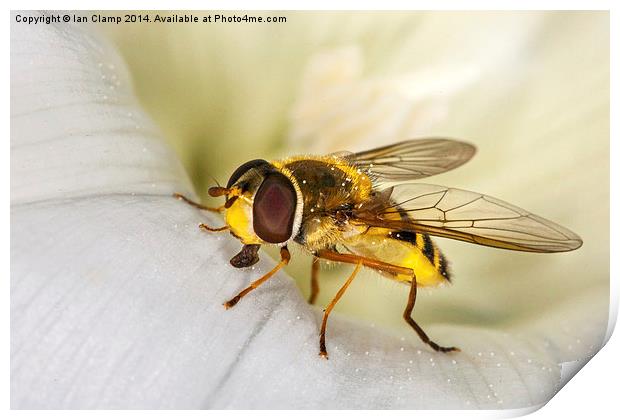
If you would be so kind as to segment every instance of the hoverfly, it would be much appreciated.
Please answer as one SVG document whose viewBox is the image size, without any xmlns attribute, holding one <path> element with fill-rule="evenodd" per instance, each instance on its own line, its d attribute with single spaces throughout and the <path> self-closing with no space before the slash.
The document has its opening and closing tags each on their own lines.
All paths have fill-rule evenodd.
<svg viewBox="0 0 620 420">
<path fill-rule="evenodd" d="M 446 258 L 429 236 L 444 237 L 492 247 L 521 251 L 546 253 L 569 251 L 580 247 L 583 241 L 574 233 L 554 223 L 500 200 L 478 193 L 434 185 L 402 182 L 426 177 L 454 169 L 471 159 L 477 149 L 468 143 L 448 139 L 429 138 L 406 141 L 358 153 L 342 153 L 323 156 L 300 156 L 272 161 L 257 159 L 245 163 L 233 172 L 225 187 L 212 187 L 207 191 L 211 197 L 225 196 L 225 205 L 216 208 L 206 207 L 179 194 L 175 196 L 200 209 L 225 213 L 225 225 L 216 229 L 201 223 L 200 228 L 209 231 L 228 231 L 243 243 L 242 250 L 229 261 L 237 268 L 252 266 L 259 260 L 258 253 L 261 244 L 280 246 L 280 262 L 271 270 L 224 304 L 226 309 L 233 307 L 244 296 L 261 285 L 290 262 L 289 244 L 296 243 L 312 255 L 310 304 L 314 303 L 319 290 L 318 279 L 321 260 L 351 264 L 355 268 L 324 311 L 320 334 L 320 356 L 327 358 L 325 335 L 329 314 L 363 266 L 367 267 L 390 279 L 410 285 L 408 302 L 403 317 L 425 344 L 440 352 L 460 351 L 457 347 L 443 347 L 432 341 L 412 317 L 418 287 L 434 286 L 451 280 Z"/>
</svg>

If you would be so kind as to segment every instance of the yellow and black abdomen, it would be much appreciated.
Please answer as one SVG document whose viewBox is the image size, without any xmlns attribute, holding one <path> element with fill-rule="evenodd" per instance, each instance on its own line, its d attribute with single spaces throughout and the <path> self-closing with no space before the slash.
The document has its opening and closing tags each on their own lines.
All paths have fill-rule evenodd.
<svg viewBox="0 0 620 420">
<path fill-rule="evenodd" d="M 349 250 L 359 255 L 379 260 L 390 264 L 413 269 L 416 275 L 416 280 L 419 286 L 435 286 L 451 280 L 446 259 L 438 248 L 432 241 L 428 235 L 403 231 L 392 231 L 382 228 L 370 228 L 366 232 L 351 237 L 344 244 Z M 400 275 L 395 276 L 385 272 L 380 273 L 387 277 L 398 281 L 409 282 L 408 276 Z"/>
</svg>

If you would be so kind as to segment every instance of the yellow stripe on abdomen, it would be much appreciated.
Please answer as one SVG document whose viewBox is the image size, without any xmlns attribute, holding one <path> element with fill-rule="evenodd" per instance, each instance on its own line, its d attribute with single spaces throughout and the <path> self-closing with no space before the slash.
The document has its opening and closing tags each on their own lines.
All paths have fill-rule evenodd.
<svg viewBox="0 0 620 420">
<path fill-rule="evenodd" d="M 428 236 L 407 232 L 391 232 L 387 229 L 377 228 L 371 228 L 365 233 L 351 237 L 345 244 L 349 249 L 358 254 L 394 265 L 411 268 L 415 271 L 417 284 L 423 286 L 435 286 L 449 280 L 447 271 L 443 269 L 443 258 Z M 409 282 L 410 278 L 404 275 L 395 276 L 382 272 L 384 276 L 398 281 Z"/>
</svg>

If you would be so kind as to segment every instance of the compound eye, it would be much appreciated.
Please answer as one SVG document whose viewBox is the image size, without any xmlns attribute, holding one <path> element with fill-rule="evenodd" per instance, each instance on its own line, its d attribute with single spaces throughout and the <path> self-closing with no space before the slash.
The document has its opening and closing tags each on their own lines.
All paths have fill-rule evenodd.
<svg viewBox="0 0 620 420">
<path fill-rule="evenodd" d="M 267 167 L 271 165 L 268 162 L 262 159 L 256 159 L 247 162 L 238 167 L 233 173 L 230 177 L 226 188 L 230 188 L 246 173 L 250 170 L 256 168 L 263 167 Z"/>
<path fill-rule="evenodd" d="M 254 198 L 253 209 L 253 227 L 256 234 L 263 240 L 268 243 L 280 243 L 285 242 L 290 239 L 292 233 L 297 203 L 297 195 L 293 185 L 287 177 L 277 172 L 267 175 L 257 192 Z"/>
</svg>

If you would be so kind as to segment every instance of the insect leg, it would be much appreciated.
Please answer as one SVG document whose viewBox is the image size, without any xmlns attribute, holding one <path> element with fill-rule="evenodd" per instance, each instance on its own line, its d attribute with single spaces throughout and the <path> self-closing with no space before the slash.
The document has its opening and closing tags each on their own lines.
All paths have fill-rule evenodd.
<svg viewBox="0 0 620 420">
<path fill-rule="evenodd" d="M 224 231 L 229 229 L 229 226 L 223 226 L 218 228 L 214 228 L 207 225 L 203 223 L 201 223 L 200 225 L 199 223 L 199 228 L 206 231 L 211 232 L 217 232 Z"/>
<path fill-rule="evenodd" d="M 311 272 L 311 294 L 308 301 L 310 304 L 314 304 L 319 292 L 319 288 L 318 277 L 320 269 L 320 261 L 318 257 L 313 257 Z"/>
<path fill-rule="evenodd" d="M 184 201 L 188 204 L 199 209 L 208 211 L 217 212 L 221 212 L 224 210 L 224 206 L 216 207 L 217 208 L 205 206 L 192 200 L 191 200 L 185 196 L 179 193 L 174 193 L 173 196 L 178 199 Z"/>
<path fill-rule="evenodd" d="M 238 294 L 224 304 L 225 308 L 229 309 L 235 305 L 244 296 L 261 285 L 263 283 L 271 277 L 282 268 L 288 264 L 290 260 L 290 253 L 285 245 L 280 251 L 281 260 L 272 270 L 267 273 L 257 280 L 251 283 L 248 287 L 244 289 Z"/>
<path fill-rule="evenodd" d="M 413 320 L 411 316 L 415 303 L 417 292 L 417 283 L 414 271 L 410 268 L 393 265 L 377 260 L 370 259 L 365 257 L 352 254 L 345 254 L 327 250 L 319 250 L 316 255 L 320 258 L 323 258 L 334 261 L 355 264 L 360 264 L 367 267 L 388 272 L 394 274 L 402 274 L 411 276 L 411 286 L 408 303 L 403 315 L 408 324 L 414 329 L 419 336 L 421 340 L 437 351 L 443 352 L 460 351 L 457 347 L 443 347 L 433 342 L 417 323 Z"/>
<path fill-rule="evenodd" d="M 356 276 L 360 269 L 362 265 L 361 261 L 356 264 L 356 266 L 354 270 L 340 289 L 327 307 L 324 312 L 320 333 L 320 351 L 319 355 L 327 359 L 328 355 L 326 349 L 325 338 L 327 321 L 330 313 L 338 301 L 342 296 L 352 281 Z"/>
<path fill-rule="evenodd" d="M 416 332 L 422 341 L 427 344 L 436 351 L 445 352 L 460 351 L 460 349 L 456 347 L 446 347 L 440 346 L 431 340 L 428 336 L 417 323 L 413 320 L 411 315 L 415 304 L 417 292 L 417 283 L 416 278 L 414 273 L 412 280 L 410 291 L 407 305 L 403 314 L 405 320 Z"/>
<path fill-rule="evenodd" d="M 333 261 L 354 264 L 360 263 L 364 266 L 370 268 L 381 271 L 385 271 L 395 275 L 402 274 L 408 276 L 413 276 L 413 269 L 395 265 L 353 254 L 346 254 L 324 249 L 316 252 L 317 257 Z"/>
</svg>

